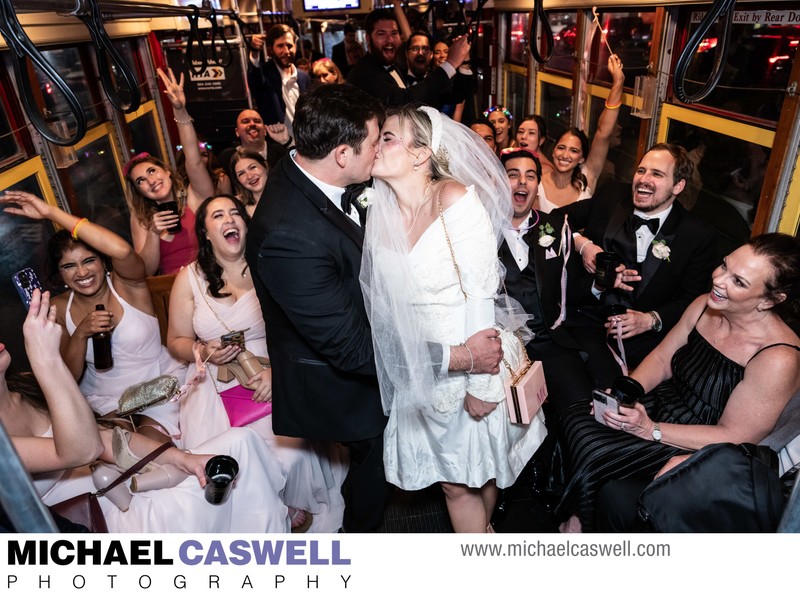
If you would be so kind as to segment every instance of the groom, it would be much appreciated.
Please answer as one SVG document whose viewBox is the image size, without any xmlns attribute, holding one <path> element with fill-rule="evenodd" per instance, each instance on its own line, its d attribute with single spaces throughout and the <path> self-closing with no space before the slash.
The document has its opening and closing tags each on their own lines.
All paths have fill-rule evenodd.
<svg viewBox="0 0 800 594">
<path fill-rule="evenodd" d="M 359 283 L 363 230 L 355 207 L 347 214 L 341 205 L 346 186 L 369 179 L 378 144 L 383 111 L 378 101 L 351 85 L 322 85 L 298 100 L 294 123 L 296 151 L 280 161 L 270 175 L 264 195 L 255 212 L 248 231 L 247 256 L 267 327 L 267 339 L 273 372 L 273 427 L 276 434 L 342 442 L 349 450 L 350 468 L 342 489 L 345 505 L 343 527 L 346 532 L 377 531 L 389 491 L 383 472 L 383 430 L 386 423 L 377 382 L 371 334 Z M 497 373 L 502 355 L 496 330 L 484 330 L 467 341 L 474 357 L 474 372 Z M 469 370 L 472 361 L 464 346 L 440 349 L 443 370 Z"/>
</svg>

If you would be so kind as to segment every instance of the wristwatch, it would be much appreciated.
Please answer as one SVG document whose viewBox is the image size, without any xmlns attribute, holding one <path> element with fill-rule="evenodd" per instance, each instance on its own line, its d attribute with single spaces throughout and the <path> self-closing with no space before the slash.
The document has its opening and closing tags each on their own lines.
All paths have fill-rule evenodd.
<svg viewBox="0 0 800 594">
<path fill-rule="evenodd" d="M 662 321 L 656 312 L 650 311 L 649 313 L 653 319 L 653 322 L 650 329 L 654 332 L 660 332 L 663 326 Z"/>
<path fill-rule="evenodd" d="M 653 440 L 658 443 L 660 443 L 662 439 L 662 433 L 660 429 L 660 424 L 658 423 L 654 423 L 653 427 L 652 436 Z"/>
</svg>

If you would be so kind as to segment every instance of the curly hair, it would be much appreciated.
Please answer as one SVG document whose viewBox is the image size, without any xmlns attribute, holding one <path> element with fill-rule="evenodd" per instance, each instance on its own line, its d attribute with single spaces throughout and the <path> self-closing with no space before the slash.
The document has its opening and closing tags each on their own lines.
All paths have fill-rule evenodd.
<svg viewBox="0 0 800 594">
<path fill-rule="evenodd" d="M 209 293 L 215 298 L 223 298 L 231 295 L 220 291 L 226 283 L 222 278 L 223 269 L 217 260 L 211 243 L 207 236 L 207 230 L 205 222 L 209 204 L 216 199 L 223 198 L 229 199 L 234 205 L 247 226 L 250 222 L 250 218 L 242 202 L 230 194 L 217 194 L 204 200 L 196 212 L 195 229 L 199 247 L 197 262 L 209 286 Z"/>
</svg>

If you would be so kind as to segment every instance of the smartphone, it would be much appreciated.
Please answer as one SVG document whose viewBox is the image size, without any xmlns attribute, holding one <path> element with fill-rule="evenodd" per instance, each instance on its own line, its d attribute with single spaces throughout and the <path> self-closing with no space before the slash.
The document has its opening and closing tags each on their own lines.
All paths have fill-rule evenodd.
<svg viewBox="0 0 800 594">
<path fill-rule="evenodd" d="M 42 287 L 36 274 L 31 268 L 26 268 L 16 273 L 12 276 L 12 280 L 16 289 L 26 308 L 28 310 L 32 299 L 33 291 L 38 288 L 42 292 Z"/>
<path fill-rule="evenodd" d="M 222 349 L 231 345 L 236 345 L 243 349 L 245 348 L 245 338 L 244 331 L 235 331 L 221 336 L 221 343 Z"/>
<path fill-rule="evenodd" d="M 595 389 L 593 392 L 593 406 L 595 419 L 606 426 L 606 422 L 603 416 L 605 409 L 615 413 L 619 413 L 619 401 L 614 396 L 603 391 Z"/>
</svg>

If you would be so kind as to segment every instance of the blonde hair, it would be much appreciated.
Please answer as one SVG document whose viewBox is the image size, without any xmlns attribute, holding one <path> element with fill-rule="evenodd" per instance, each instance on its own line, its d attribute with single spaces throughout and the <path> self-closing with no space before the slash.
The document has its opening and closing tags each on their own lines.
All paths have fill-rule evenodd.
<svg viewBox="0 0 800 594">
<path fill-rule="evenodd" d="M 449 170 L 448 153 L 442 146 L 434 153 L 431 148 L 433 133 L 433 127 L 429 115 L 413 104 L 387 109 L 387 117 L 394 115 L 398 117 L 402 126 L 407 121 L 411 123 L 412 136 L 411 140 L 412 146 L 416 148 L 426 147 L 432 150 L 430 161 L 431 165 L 431 175 L 434 180 L 445 179 L 453 179 Z"/>
<path fill-rule="evenodd" d="M 335 75 L 336 79 L 335 84 L 342 84 L 346 81 L 340 70 L 330 58 L 321 58 L 313 63 L 311 70 L 312 75 L 315 80 L 319 80 L 324 71 Z"/>
</svg>

